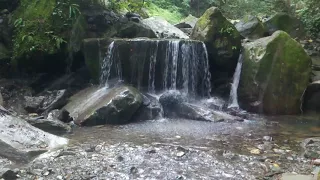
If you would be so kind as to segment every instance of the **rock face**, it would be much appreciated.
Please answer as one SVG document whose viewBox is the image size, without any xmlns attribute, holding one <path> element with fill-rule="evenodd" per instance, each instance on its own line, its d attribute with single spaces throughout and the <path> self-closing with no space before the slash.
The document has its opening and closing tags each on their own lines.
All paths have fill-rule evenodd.
<svg viewBox="0 0 320 180">
<path fill-rule="evenodd" d="M 257 17 L 252 16 L 248 16 L 240 20 L 235 26 L 242 36 L 249 39 L 256 39 L 264 37 L 267 31 L 266 30 L 263 24 Z"/>
<path fill-rule="evenodd" d="M 319 112 L 320 106 L 320 101 L 319 103 L 320 93 L 320 81 L 315 81 L 308 85 L 308 86 L 304 94 L 303 103 L 303 112 L 306 113 L 317 113 L 318 110 Z"/>
<path fill-rule="evenodd" d="M 200 17 L 195 26 L 191 35 L 191 39 L 199 40 L 205 42 L 209 54 L 210 72 L 212 73 L 212 77 L 226 78 L 231 78 L 234 72 L 240 52 L 241 44 L 241 37 L 239 33 L 231 22 L 230 22 L 224 17 L 219 9 L 215 7 L 211 7 Z M 219 85 L 215 85 L 216 87 Z M 220 74 L 218 73 L 223 72 Z"/>
<path fill-rule="evenodd" d="M 163 19 L 159 17 L 151 17 L 141 21 L 143 24 L 149 27 L 154 31 L 158 38 L 176 38 L 185 39 L 189 39 L 189 38 L 186 34 L 176 27 L 170 24 L 170 23 Z"/>
<path fill-rule="evenodd" d="M 0 114 L 0 146 L 1 148 L 0 155 L 12 160 L 17 161 L 26 161 L 31 159 L 32 157 L 50 149 L 56 148 L 67 144 L 68 140 L 67 139 L 50 134 L 32 126 L 22 119 L 13 116 L 9 114 Z"/>
<path fill-rule="evenodd" d="M 264 23 L 265 26 L 270 34 L 274 33 L 275 31 L 280 30 L 287 32 L 291 37 L 296 38 L 300 38 L 304 36 L 306 34 L 305 33 L 302 22 L 298 19 L 297 18 L 284 13 L 279 13 L 267 19 Z"/>
<path fill-rule="evenodd" d="M 133 115 L 140 107 L 143 101 L 142 96 L 135 88 L 128 86 L 122 86 L 109 89 L 104 87 L 100 88 L 92 87 L 84 90 L 71 98 L 71 101 L 64 109 L 68 111 L 76 124 L 86 125 L 90 126 L 92 125 L 115 124 L 122 124 L 130 122 Z"/>
<path fill-rule="evenodd" d="M 299 43 L 294 40 L 286 33 L 282 31 L 277 31 L 272 36 L 259 39 L 255 41 L 244 44 L 243 53 L 243 63 L 242 70 L 238 92 L 239 99 L 241 107 L 251 111 L 269 114 L 296 114 L 300 112 L 301 97 L 308 84 L 311 71 L 311 60 Z"/>
</svg>

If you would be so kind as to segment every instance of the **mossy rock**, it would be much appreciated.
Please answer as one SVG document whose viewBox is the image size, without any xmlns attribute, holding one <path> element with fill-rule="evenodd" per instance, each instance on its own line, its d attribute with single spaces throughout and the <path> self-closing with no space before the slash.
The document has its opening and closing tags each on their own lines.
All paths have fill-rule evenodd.
<svg viewBox="0 0 320 180">
<path fill-rule="evenodd" d="M 200 17 L 195 26 L 191 35 L 191 39 L 199 40 L 205 42 L 209 55 L 210 67 L 218 69 L 230 73 L 227 75 L 231 78 L 233 73 L 236 66 L 240 51 L 241 47 L 241 37 L 239 33 L 233 24 L 226 19 L 221 12 L 218 7 L 211 7 Z M 216 70 L 211 69 L 211 73 Z"/>
<path fill-rule="evenodd" d="M 300 38 L 304 37 L 305 33 L 304 26 L 303 28 L 303 23 L 297 18 L 288 14 L 284 13 L 278 13 L 273 16 L 267 19 L 264 23 L 265 26 L 270 34 L 274 33 L 275 31 L 280 30 L 287 32 L 291 37 L 296 38 Z"/>
<path fill-rule="evenodd" d="M 277 31 L 272 36 L 259 39 L 255 41 L 244 44 L 243 51 L 243 63 L 242 70 L 238 92 L 239 99 L 241 107 L 251 111 L 268 114 L 296 114 L 300 113 L 301 97 L 308 85 L 311 72 L 311 58 L 306 53 L 300 44 L 289 36 L 285 31 Z"/>
<path fill-rule="evenodd" d="M 235 26 L 242 36 L 249 39 L 256 39 L 261 38 L 265 36 L 267 31 L 263 24 L 257 17 L 253 16 L 249 15 L 251 16 L 247 16 L 240 20 Z"/>
</svg>

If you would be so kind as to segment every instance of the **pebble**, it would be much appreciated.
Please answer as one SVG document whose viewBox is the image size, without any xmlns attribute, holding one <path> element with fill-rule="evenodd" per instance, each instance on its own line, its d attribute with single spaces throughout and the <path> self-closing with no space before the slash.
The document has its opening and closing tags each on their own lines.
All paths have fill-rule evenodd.
<svg viewBox="0 0 320 180">
<path fill-rule="evenodd" d="M 58 178 L 56 179 L 62 180 L 63 178 L 64 177 L 60 175 L 56 177 Z"/>
<path fill-rule="evenodd" d="M 264 136 L 263 139 L 265 141 L 272 141 L 274 139 L 270 136 Z"/>
<path fill-rule="evenodd" d="M 249 153 L 254 154 L 260 154 L 261 153 L 259 149 L 253 149 L 249 151 L 251 152 Z"/>
<path fill-rule="evenodd" d="M 318 166 L 319 164 L 320 166 L 320 159 L 315 159 L 313 162 L 313 164 Z"/>
<path fill-rule="evenodd" d="M 185 155 L 185 152 L 181 151 L 179 151 L 176 155 L 177 157 L 181 157 Z"/>
</svg>

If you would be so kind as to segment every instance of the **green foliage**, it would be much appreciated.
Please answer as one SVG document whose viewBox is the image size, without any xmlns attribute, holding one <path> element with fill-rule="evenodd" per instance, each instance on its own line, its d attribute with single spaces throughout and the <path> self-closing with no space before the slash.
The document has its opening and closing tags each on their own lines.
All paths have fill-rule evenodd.
<svg viewBox="0 0 320 180">
<path fill-rule="evenodd" d="M 30 55 L 37 52 L 42 52 L 50 54 L 60 51 L 63 44 L 68 43 L 65 39 L 67 36 L 67 32 L 73 25 L 80 13 L 78 5 L 73 3 L 69 0 L 21 0 L 19 8 L 14 12 L 14 20 L 15 33 L 13 41 L 13 58 L 17 58 Z"/>
<path fill-rule="evenodd" d="M 109 0 L 109 4 L 108 7 L 113 10 L 118 11 L 118 12 L 124 10 L 124 9 L 129 11 L 132 12 L 137 12 L 143 7 L 148 6 L 149 2 L 148 2 L 144 0 Z"/>
<path fill-rule="evenodd" d="M 305 3 L 302 8 L 297 10 L 297 12 L 304 24 L 305 24 L 306 28 L 310 35 L 316 36 L 320 36 L 320 1 L 318 0 L 306 0 Z"/>
</svg>

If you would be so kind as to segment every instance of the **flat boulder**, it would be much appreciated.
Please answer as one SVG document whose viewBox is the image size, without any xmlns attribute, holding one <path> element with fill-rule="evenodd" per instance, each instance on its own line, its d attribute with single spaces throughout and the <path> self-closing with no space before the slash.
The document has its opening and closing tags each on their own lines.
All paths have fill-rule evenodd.
<svg viewBox="0 0 320 180">
<path fill-rule="evenodd" d="M 275 31 L 281 30 L 287 32 L 291 37 L 296 38 L 301 38 L 305 35 L 305 31 L 303 27 L 303 24 L 298 18 L 285 13 L 278 13 L 265 20 L 264 25 L 271 36 Z"/>
<path fill-rule="evenodd" d="M 257 17 L 249 15 L 240 20 L 240 22 L 236 23 L 235 26 L 236 28 L 243 37 L 250 39 L 258 39 L 264 37 L 267 31 L 263 24 Z"/>
<path fill-rule="evenodd" d="M 65 145 L 68 143 L 68 139 L 56 136 L 43 131 L 29 124 L 23 119 L 14 116 L 7 112 L 4 108 L 0 107 L 0 149 L 1 147 L 0 155 L 14 161 L 22 161 L 22 162 L 31 160 L 33 157 L 51 149 L 57 148 Z"/>
<path fill-rule="evenodd" d="M 70 102 L 62 109 L 68 111 L 76 124 L 88 126 L 110 124 L 122 124 L 129 123 L 132 119 L 132 117 L 142 104 L 143 100 L 142 96 L 137 89 L 129 86 L 116 86 L 118 87 L 111 88 L 101 87 L 103 88 L 95 87 L 91 87 L 84 90 L 72 97 Z"/>
<path fill-rule="evenodd" d="M 243 62 L 242 69 L 238 91 L 239 102 L 241 107 L 254 112 L 276 115 L 277 114 L 296 114 L 300 113 L 301 98 L 305 90 L 308 85 L 311 72 L 311 60 L 299 43 L 293 39 L 284 31 L 277 31 L 272 36 L 259 39 L 252 42 L 245 43 L 243 46 Z"/>
<path fill-rule="evenodd" d="M 176 27 L 160 17 L 149 17 L 151 18 L 144 19 L 140 22 L 143 22 L 141 23 L 149 27 L 154 31 L 157 36 L 157 38 L 174 38 L 185 39 L 189 39 L 189 38 L 186 34 Z"/>
</svg>

